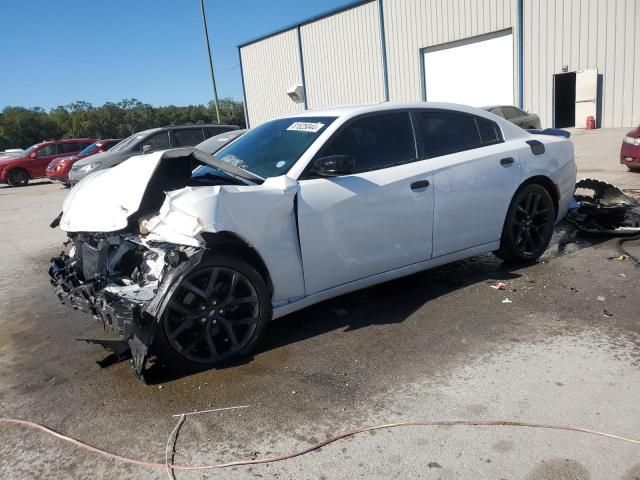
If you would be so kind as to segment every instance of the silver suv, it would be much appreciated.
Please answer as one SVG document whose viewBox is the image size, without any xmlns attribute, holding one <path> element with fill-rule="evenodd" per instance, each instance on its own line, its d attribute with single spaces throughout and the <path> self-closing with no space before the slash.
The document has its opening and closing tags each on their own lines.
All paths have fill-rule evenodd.
<svg viewBox="0 0 640 480">
<path fill-rule="evenodd" d="M 154 151 L 183 147 L 192 147 L 213 136 L 233 130 L 238 130 L 239 126 L 229 125 L 190 125 L 188 126 L 174 126 L 150 129 L 136 133 L 123 140 L 108 151 L 86 158 L 75 163 L 70 171 L 69 178 L 70 184 L 74 185 L 89 174 L 99 170 L 107 169 L 119 164 L 133 156 Z"/>
</svg>

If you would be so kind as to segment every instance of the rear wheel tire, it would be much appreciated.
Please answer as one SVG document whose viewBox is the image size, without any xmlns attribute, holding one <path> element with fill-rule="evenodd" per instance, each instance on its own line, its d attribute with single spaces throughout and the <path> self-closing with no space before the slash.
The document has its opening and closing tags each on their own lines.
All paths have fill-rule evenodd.
<svg viewBox="0 0 640 480">
<path fill-rule="evenodd" d="M 495 253 L 498 258 L 510 263 L 530 262 L 535 260 L 541 256 L 549 245 L 554 230 L 556 212 L 553 201 L 548 191 L 543 187 L 537 184 L 530 184 L 517 191 L 512 200 L 508 210 L 503 229 L 499 250 Z"/>
<path fill-rule="evenodd" d="M 14 187 L 23 186 L 27 185 L 29 180 L 29 174 L 24 169 L 20 168 L 16 168 L 8 172 L 7 177 L 7 182 L 10 186 Z"/>
<path fill-rule="evenodd" d="M 635 167 L 627 166 L 628 170 L 632 172 L 640 172 L 640 167 Z"/>
<path fill-rule="evenodd" d="M 221 255 L 215 255 L 206 260 L 183 279 L 173 293 L 159 319 L 159 326 L 154 343 L 154 351 L 168 367 L 180 370 L 189 370 L 215 367 L 230 363 L 248 355 L 263 339 L 272 316 L 271 298 L 264 280 L 251 264 L 237 258 Z"/>
</svg>

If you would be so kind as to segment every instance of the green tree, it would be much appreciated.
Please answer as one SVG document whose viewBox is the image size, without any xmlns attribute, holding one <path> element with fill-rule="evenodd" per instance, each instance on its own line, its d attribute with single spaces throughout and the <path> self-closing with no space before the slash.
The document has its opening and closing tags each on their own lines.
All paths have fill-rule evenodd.
<svg viewBox="0 0 640 480">
<path fill-rule="evenodd" d="M 122 138 L 146 129 L 163 126 L 192 124 L 215 123 L 215 109 L 212 101 L 207 105 L 170 106 L 154 107 L 134 98 L 125 99 L 116 103 L 108 102 L 100 106 L 94 106 L 89 102 L 77 101 L 64 106 L 58 106 L 47 112 L 38 107 L 30 109 L 10 106 L 4 108 L 0 113 L 0 151 L 9 148 L 24 148 L 43 140 L 80 137 L 99 138 Z M 219 105 L 222 123 L 245 127 L 243 104 L 230 98 L 220 100 Z"/>
</svg>

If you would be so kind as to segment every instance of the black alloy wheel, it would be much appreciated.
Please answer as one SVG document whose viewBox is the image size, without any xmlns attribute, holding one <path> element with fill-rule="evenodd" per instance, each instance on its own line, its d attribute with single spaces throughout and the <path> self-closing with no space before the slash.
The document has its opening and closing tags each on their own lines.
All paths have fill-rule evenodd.
<svg viewBox="0 0 640 480">
<path fill-rule="evenodd" d="M 255 269 L 242 260 L 229 257 L 219 257 L 217 261 L 213 259 L 187 275 L 180 283 L 173 293 L 162 316 L 160 338 L 160 355 L 165 357 L 169 349 L 170 362 L 176 366 L 213 366 L 229 362 L 250 352 L 262 338 L 271 315 L 270 300 L 265 283 Z"/>
<path fill-rule="evenodd" d="M 513 262 L 532 261 L 540 257 L 550 243 L 555 223 L 555 208 L 552 198 L 545 188 L 536 184 L 526 186 L 516 193 L 509 208 L 502 235 L 500 249 L 497 253 L 500 258 Z"/>
<path fill-rule="evenodd" d="M 24 169 L 20 168 L 16 168 L 8 172 L 7 178 L 7 182 L 10 186 L 15 187 L 27 185 L 29 179 L 29 175 Z"/>
</svg>

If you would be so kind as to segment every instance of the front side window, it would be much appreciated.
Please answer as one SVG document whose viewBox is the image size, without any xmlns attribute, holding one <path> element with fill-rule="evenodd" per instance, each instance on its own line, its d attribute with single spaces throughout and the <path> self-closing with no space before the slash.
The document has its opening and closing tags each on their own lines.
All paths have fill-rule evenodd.
<svg viewBox="0 0 640 480">
<path fill-rule="evenodd" d="M 214 156 L 218 159 L 255 174 L 264 178 L 279 176 L 287 172 L 294 164 L 335 119 L 335 117 L 295 117 L 270 121 L 250 130 L 235 141 L 218 151 Z"/>
<path fill-rule="evenodd" d="M 355 168 L 353 173 L 357 173 L 384 168 L 416 160 L 416 152 L 410 116 L 408 112 L 398 112 L 368 116 L 354 121 L 336 135 L 327 148 L 323 149 L 320 156 L 349 155 L 355 159 Z"/>
<path fill-rule="evenodd" d="M 43 157 L 52 155 L 56 155 L 58 152 L 58 145 L 52 144 L 54 145 L 49 145 L 45 146 L 38 150 L 37 155 L 37 157 Z"/>
<path fill-rule="evenodd" d="M 170 148 L 169 135 L 169 131 L 164 131 L 151 136 L 141 141 L 138 148 L 142 152 L 142 148 L 146 145 L 150 145 L 153 151 L 169 149 Z"/>
<path fill-rule="evenodd" d="M 468 114 L 446 111 L 429 111 L 418 113 L 420 124 L 418 128 L 418 133 L 421 138 L 423 147 L 428 157 L 435 157 L 480 147 L 482 144 L 479 131 L 474 117 Z"/>
<path fill-rule="evenodd" d="M 174 131 L 175 147 L 189 147 L 194 146 L 203 141 L 204 137 L 202 132 L 202 128 L 195 129 L 179 129 Z"/>
</svg>

